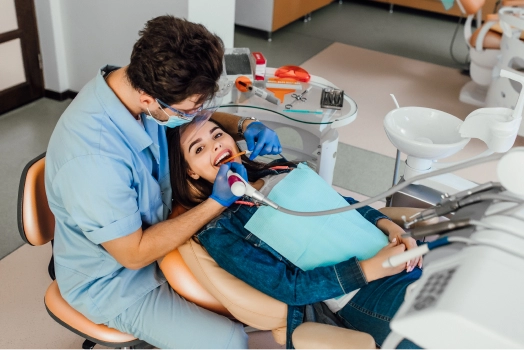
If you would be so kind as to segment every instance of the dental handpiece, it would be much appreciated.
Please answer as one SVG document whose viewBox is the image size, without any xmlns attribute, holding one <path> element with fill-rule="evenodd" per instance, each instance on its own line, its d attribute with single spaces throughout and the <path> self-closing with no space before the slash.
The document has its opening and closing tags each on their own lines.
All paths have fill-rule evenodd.
<svg viewBox="0 0 524 350">
<path fill-rule="evenodd" d="M 235 173 L 228 169 L 227 175 L 228 179 L 228 183 L 231 189 L 232 193 L 236 196 L 241 196 L 246 195 L 274 208 L 278 210 L 279 206 L 267 198 L 248 183 L 239 175 Z"/>
<path fill-rule="evenodd" d="M 252 85 L 253 84 L 248 84 L 242 81 L 238 81 L 238 83 L 246 88 L 250 91 L 253 91 L 255 95 L 260 97 L 264 99 L 273 104 L 278 105 L 280 104 L 280 100 L 273 95 L 270 94 L 262 89 L 259 88 Z"/>
</svg>

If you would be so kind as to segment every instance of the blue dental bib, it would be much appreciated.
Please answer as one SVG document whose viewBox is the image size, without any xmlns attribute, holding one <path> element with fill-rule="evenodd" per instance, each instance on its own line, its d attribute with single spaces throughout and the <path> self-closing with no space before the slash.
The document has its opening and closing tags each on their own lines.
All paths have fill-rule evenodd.
<svg viewBox="0 0 524 350">
<path fill-rule="evenodd" d="M 381 249 L 388 244 L 388 238 L 381 230 L 367 220 L 357 210 L 352 210 L 333 215 L 304 217 L 285 214 L 270 207 L 260 207 L 246 224 L 245 228 L 254 234 L 290 261 L 303 270 L 310 270 L 319 266 L 327 266 L 335 264 L 355 256 L 361 261 L 372 257 Z M 315 172 L 305 165 L 299 164 L 297 169 L 293 170 L 275 186 L 268 196 L 270 200 L 287 209 L 306 212 L 326 210 L 347 206 L 347 202 Z"/>
</svg>

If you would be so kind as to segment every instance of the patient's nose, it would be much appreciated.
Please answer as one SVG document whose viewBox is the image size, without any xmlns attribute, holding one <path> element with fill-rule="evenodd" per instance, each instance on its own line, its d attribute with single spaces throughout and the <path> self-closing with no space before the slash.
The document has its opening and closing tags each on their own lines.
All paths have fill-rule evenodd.
<svg viewBox="0 0 524 350">
<path fill-rule="evenodd" d="M 216 151 L 222 148 L 222 146 L 220 142 L 216 142 L 214 148 L 215 152 Z"/>
</svg>

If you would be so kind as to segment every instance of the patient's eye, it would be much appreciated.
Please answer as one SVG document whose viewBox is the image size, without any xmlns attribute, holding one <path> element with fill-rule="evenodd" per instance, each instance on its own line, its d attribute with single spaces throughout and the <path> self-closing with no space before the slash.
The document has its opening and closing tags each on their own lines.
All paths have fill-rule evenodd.
<svg viewBox="0 0 524 350">
<path fill-rule="evenodd" d="M 197 148 L 196 147 L 195 153 L 198 154 L 203 150 L 203 147 L 201 146 Z"/>
<path fill-rule="evenodd" d="M 223 136 L 223 132 L 220 131 L 218 132 L 214 135 L 214 139 L 216 139 L 222 136 Z"/>
</svg>

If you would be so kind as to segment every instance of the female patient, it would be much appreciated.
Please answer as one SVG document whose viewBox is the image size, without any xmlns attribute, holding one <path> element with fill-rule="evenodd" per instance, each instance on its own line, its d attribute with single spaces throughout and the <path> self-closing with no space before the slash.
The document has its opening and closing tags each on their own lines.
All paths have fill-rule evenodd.
<svg viewBox="0 0 524 350">
<path fill-rule="evenodd" d="M 319 313 L 342 326 L 371 334 L 377 345 L 381 345 L 390 331 L 389 323 L 403 301 L 407 286 L 419 278 L 421 274 L 422 258 L 414 260 L 403 266 L 391 268 L 382 268 L 382 262 L 392 255 L 396 255 L 407 249 L 416 248 L 416 242 L 411 238 L 402 238 L 403 229 L 378 211 L 370 207 L 356 209 L 364 218 L 379 228 L 389 239 L 390 243 L 368 259 L 361 261 L 354 257 L 330 266 L 325 266 L 303 271 L 243 227 L 259 208 L 247 197 L 243 197 L 200 231 L 196 238 L 221 267 L 233 275 L 266 294 L 287 304 L 288 308 L 287 346 L 291 348 L 290 336 L 295 328 L 304 320 L 304 313 L 307 305 L 313 305 L 318 320 Z M 182 145 L 180 139 L 186 128 L 180 127 L 168 130 L 169 154 L 173 195 L 173 206 L 179 205 L 189 209 L 211 196 L 213 182 L 216 177 L 222 161 L 238 153 L 239 149 L 233 138 L 212 121 L 209 121 Z M 247 168 L 247 176 L 252 186 L 265 195 L 296 166 L 283 160 L 266 164 L 256 163 L 244 156 L 233 159 Z M 415 344 L 405 340 L 398 347 L 405 348 L 416 348 Z M 357 202 L 348 196 L 346 200 L 350 205 Z"/>
</svg>

